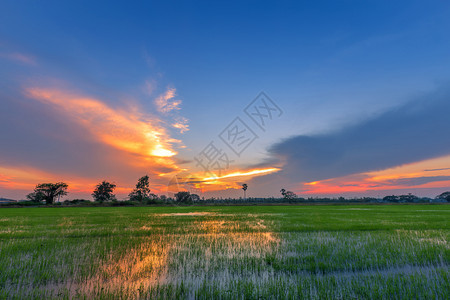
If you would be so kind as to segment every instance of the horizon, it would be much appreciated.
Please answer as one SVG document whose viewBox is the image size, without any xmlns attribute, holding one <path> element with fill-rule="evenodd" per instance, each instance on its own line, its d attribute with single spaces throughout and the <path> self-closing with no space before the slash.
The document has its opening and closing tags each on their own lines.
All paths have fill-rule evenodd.
<svg viewBox="0 0 450 300">
<path fill-rule="evenodd" d="M 185 3 L 137 3 L 128 6 L 113 2 L 36 3 L 32 1 L 4 1 L 0 6 L 0 104 L 0 198 L 23 200 L 39 183 L 63 181 L 69 184 L 69 195 L 62 199 L 90 199 L 95 186 L 103 180 L 115 183 L 117 199 L 125 199 L 141 176 L 149 175 L 151 192 L 160 195 L 186 188 L 205 198 L 242 198 L 241 184 L 248 184 L 247 197 L 260 198 L 279 197 L 282 187 L 302 197 L 375 197 L 408 194 L 431 198 L 450 190 L 450 147 L 448 117 L 450 110 L 450 41 L 447 36 L 450 28 L 450 2 L 426 3 L 415 1 L 321 2 L 313 3 L 282 2 L 275 4 L 264 2 L 203 3 L 195 6 Z"/>
</svg>

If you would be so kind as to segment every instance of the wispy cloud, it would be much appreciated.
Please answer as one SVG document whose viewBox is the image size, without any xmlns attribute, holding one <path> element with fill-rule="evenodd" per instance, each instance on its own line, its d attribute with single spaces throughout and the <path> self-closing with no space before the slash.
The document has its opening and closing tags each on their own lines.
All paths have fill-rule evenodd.
<svg viewBox="0 0 450 300">
<path fill-rule="evenodd" d="M 36 60 L 33 56 L 22 53 L 16 52 L 13 52 L 9 53 L 0 53 L 0 57 L 6 58 L 6 59 L 22 63 L 23 64 L 34 66 L 38 65 L 37 64 Z"/>
<path fill-rule="evenodd" d="M 181 108 L 182 101 L 178 99 L 175 99 L 176 95 L 176 88 L 167 88 L 167 90 L 156 98 L 154 103 L 158 111 L 164 115 L 168 116 L 173 119 L 171 126 L 174 128 L 178 129 L 180 133 L 185 133 L 183 132 L 189 131 L 188 119 L 184 117 L 179 116 L 176 114 L 168 114 L 172 112 L 179 111 Z"/>
<path fill-rule="evenodd" d="M 423 171 L 427 172 L 431 172 L 440 171 L 450 170 L 450 168 L 439 168 L 435 169 L 426 169 Z"/>
<path fill-rule="evenodd" d="M 149 96 L 151 96 L 156 89 L 157 88 L 157 84 L 156 80 L 152 79 L 147 79 L 144 84 L 144 93 Z"/>
<path fill-rule="evenodd" d="M 174 110 L 178 110 L 181 108 L 180 106 L 182 102 L 181 100 L 177 100 L 175 99 L 176 93 L 176 89 L 174 88 L 168 88 L 164 93 L 158 96 L 155 100 L 155 104 L 157 108 L 158 111 L 162 113 L 166 113 L 170 112 Z"/>
<path fill-rule="evenodd" d="M 176 117 L 175 123 L 172 124 L 172 127 L 179 129 L 180 133 L 183 133 L 189 130 L 188 120 L 186 118 L 182 117 L 178 117 L 177 119 Z"/>
</svg>

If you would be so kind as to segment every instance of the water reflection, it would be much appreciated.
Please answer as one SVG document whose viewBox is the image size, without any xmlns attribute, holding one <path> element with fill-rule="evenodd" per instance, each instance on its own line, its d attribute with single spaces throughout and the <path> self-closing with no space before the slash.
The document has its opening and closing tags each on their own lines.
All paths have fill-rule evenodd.
<svg viewBox="0 0 450 300">
<path fill-rule="evenodd" d="M 111 253 L 100 265 L 95 275 L 85 282 L 80 288 L 79 293 L 87 295 L 97 295 L 100 293 L 116 293 L 119 291 L 124 291 L 129 295 L 139 296 L 140 291 L 149 289 L 152 286 L 165 283 L 167 278 L 168 262 L 168 256 L 170 245 L 162 243 L 161 241 L 144 240 L 139 246 L 128 250 L 120 256 L 116 253 Z"/>
<path fill-rule="evenodd" d="M 280 242 L 279 238 L 272 232 L 268 231 L 264 220 L 258 219 L 243 222 L 221 219 L 202 220 L 202 219 L 184 224 L 189 227 L 190 234 L 157 234 L 143 238 L 136 247 L 124 250 L 120 253 L 113 252 L 101 262 L 95 274 L 80 287 L 81 294 L 96 296 L 99 292 L 106 293 L 126 292 L 129 297 L 140 297 L 140 292 L 159 285 L 171 283 L 176 284 L 182 281 L 186 284 L 198 286 L 202 281 L 215 277 L 223 277 L 225 271 L 230 277 L 229 265 L 233 265 L 233 261 L 237 259 L 260 258 L 275 252 Z M 253 229 L 249 232 L 239 232 L 240 227 Z"/>
</svg>

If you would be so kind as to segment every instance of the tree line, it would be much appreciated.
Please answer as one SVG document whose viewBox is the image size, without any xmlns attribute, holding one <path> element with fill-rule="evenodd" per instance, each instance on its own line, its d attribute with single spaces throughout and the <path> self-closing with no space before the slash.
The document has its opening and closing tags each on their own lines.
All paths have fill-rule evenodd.
<svg viewBox="0 0 450 300">
<path fill-rule="evenodd" d="M 202 203 L 206 204 L 221 203 L 228 204 L 251 203 L 326 203 L 330 202 L 339 203 L 409 203 L 432 202 L 432 198 L 421 198 L 412 194 L 387 196 L 381 199 L 367 197 L 348 199 L 343 197 L 335 198 L 302 198 L 297 196 L 294 192 L 283 189 L 280 190 L 281 198 L 247 198 L 246 193 L 248 186 L 246 183 L 242 184 L 242 189 L 244 193 L 244 198 L 235 199 L 231 198 L 224 199 L 218 198 L 201 199 L 197 194 L 192 194 L 187 191 L 181 191 L 175 194 L 173 198 L 169 198 L 164 195 L 159 196 L 151 192 L 150 185 L 149 176 L 145 175 L 138 179 L 134 189 L 128 194 L 128 201 L 144 204 L 153 204 L 176 203 L 185 204 Z M 26 196 L 29 201 L 33 203 L 43 203 L 51 205 L 57 201 L 60 202 L 60 198 L 67 195 L 68 184 L 63 182 L 55 183 L 43 183 L 37 184 L 33 192 Z M 91 194 L 95 202 L 102 204 L 104 202 L 127 204 L 123 201 L 118 201 L 114 193 L 117 186 L 113 183 L 104 180 L 95 186 L 94 190 Z M 450 202 L 450 192 L 445 192 L 435 197 L 435 200 L 442 202 Z M 64 202 L 76 204 L 82 202 L 91 202 L 87 200 L 67 200 Z"/>
<path fill-rule="evenodd" d="M 37 184 L 33 192 L 29 193 L 26 197 L 28 200 L 34 203 L 38 203 L 53 204 L 63 196 L 67 195 L 68 184 L 63 182 L 59 182 L 55 183 L 45 183 Z M 159 201 L 163 201 L 167 199 L 165 195 L 159 196 L 152 193 L 150 187 L 149 176 L 145 175 L 138 179 L 138 181 L 134 189 L 129 193 L 128 198 L 129 201 L 150 204 L 155 204 Z M 94 190 L 91 194 L 95 202 L 103 203 L 106 202 L 116 202 L 118 201 L 114 193 L 117 185 L 105 180 L 96 185 Z M 174 195 L 176 202 L 181 203 L 190 204 L 201 199 L 198 195 L 190 193 L 186 191 L 180 191 Z"/>
</svg>

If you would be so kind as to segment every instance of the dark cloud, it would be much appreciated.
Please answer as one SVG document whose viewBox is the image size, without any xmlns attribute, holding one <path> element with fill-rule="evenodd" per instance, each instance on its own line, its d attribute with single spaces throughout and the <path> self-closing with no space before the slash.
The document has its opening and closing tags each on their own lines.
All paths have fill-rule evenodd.
<svg viewBox="0 0 450 300">
<path fill-rule="evenodd" d="M 440 171 L 446 170 L 450 170 L 450 168 L 440 168 L 436 169 L 426 169 L 423 171 L 427 172 Z"/>
<path fill-rule="evenodd" d="M 450 154 L 450 89 L 442 89 L 435 92 L 420 96 L 403 105 L 390 110 L 374 118 L 344 129 L 334 132 L 320 135 L 308 136 L 303 135 L 292 137 L 270 147 L 269 152 L 277 161 L 285 162 L 281 175 L 294 181 L 308 182 L 338 177 L 357 173 L 380 170 L 405 164 Z"/>
</svg>

